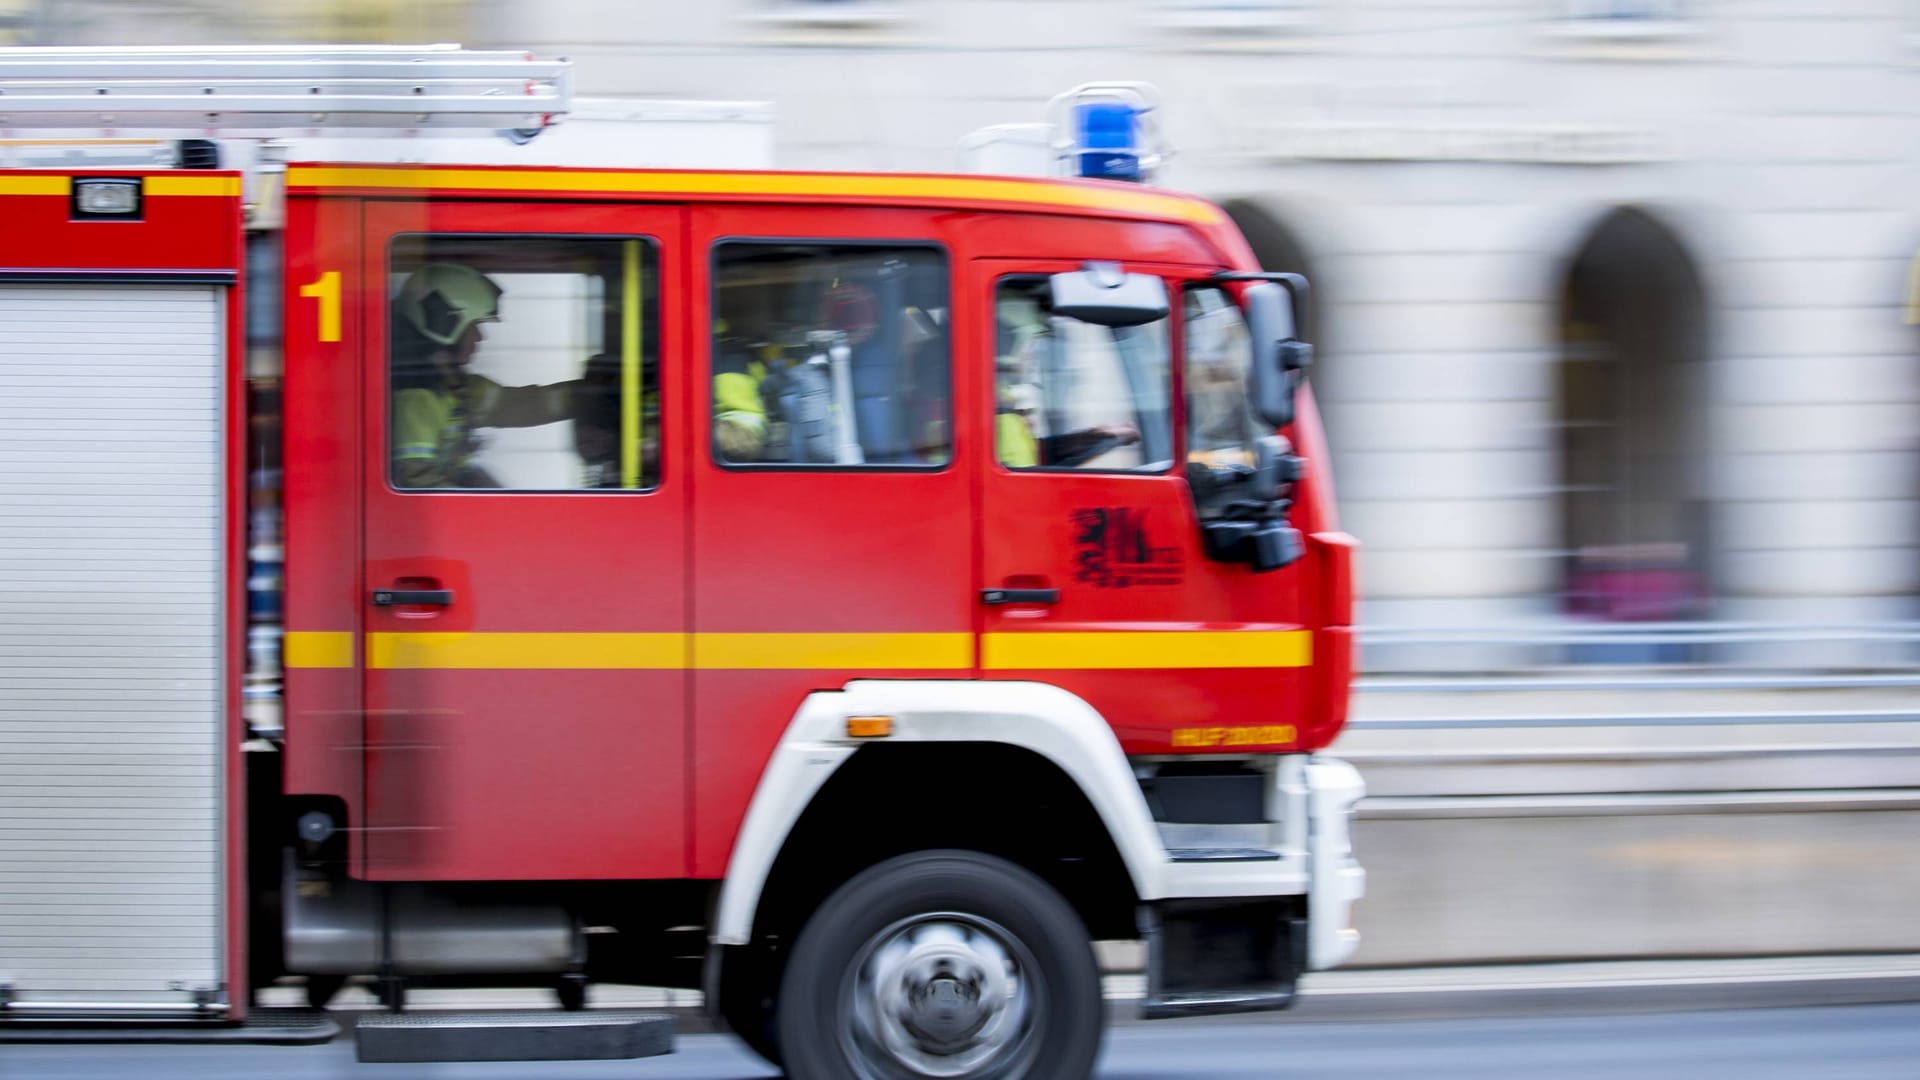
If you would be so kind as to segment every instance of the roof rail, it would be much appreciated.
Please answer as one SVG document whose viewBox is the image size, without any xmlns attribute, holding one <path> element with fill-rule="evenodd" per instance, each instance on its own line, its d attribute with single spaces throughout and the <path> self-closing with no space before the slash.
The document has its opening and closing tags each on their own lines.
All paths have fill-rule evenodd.
<svg viewBox="0 0 1920 1080">
<path fill-rule="evenodd" d="M 270 136 L 291 131 L 391 129 L 410 131 L 539 130 L 566 113 L 571 95 L 567 60 L 540 61 L 521 51 L 469 50 L 453 44 L 417 46 L 0 47 L 0 129 L 70 129 Z"/>
</svg>

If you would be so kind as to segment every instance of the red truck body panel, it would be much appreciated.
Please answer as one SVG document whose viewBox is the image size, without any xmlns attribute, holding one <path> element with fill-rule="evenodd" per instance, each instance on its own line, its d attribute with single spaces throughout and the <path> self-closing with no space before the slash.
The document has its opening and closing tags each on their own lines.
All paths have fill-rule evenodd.
<svg viewBox="0 0 1920 1080">
<path fill-rule="evenodd" d="M 1343 721 L 1351 593 L 1319 584 L 1345 564 L 1339 543 L 1313 542 L 1300 564 L 1266 575 L 1206 559 L 1184 475 L 1013 474 L 993 461 L 993 284 L 1001 275 L 1071 270 L 1090 257 L 1165 276 L 1174 289 L 1221 269 L 1257 268 L 1223 214 L 1202 201 L 1124 185 L 950 177 L 614 172 L 415 167 L 292 166 L 287 244 L 287 790 L 342 798 L 355 824 L 354 867 L 375 880 L 719 878 L 766 761 L 804 696 L 858 678 L 983 678 L 1044 680 L 1078 693 L 1109 719 L 1129 754 L 1298 752 L 1327 746 Z M 386 257 L 393 237 L 415 233 L 645 237 L 660 251 L 661 475 L 653 491 L 613 493 L 398 493 L 385 480 Z M 944 467 L 914 470 L 777 470 L 721 467 L 710 446 L 714 244 L 734 238 L 928 244 L 946 255 L 950 297 L 954 453 Z M 1086 573 L 1088 514 L 1104 517 L 1146 559 L 1096 582 Z M 374 609 L 368 591 L 407 582 L 450 588 L 463 600 L 443 610 Z M 1324 471 L 1305 482 L 1293 524 L 1309 537 L 1335 530 Z M 979 592 L 1013 582 L 1060 588 L 1056 607 L 982 607 Z M 339 341 L 325 341 L 315 284 L 339 273 Z M 1289 435 L 1324 469 L 1317 419 L 1307 407 Z M 479 639 L 517 650 L 511 661 L 457 659 Z"/>
</svg>

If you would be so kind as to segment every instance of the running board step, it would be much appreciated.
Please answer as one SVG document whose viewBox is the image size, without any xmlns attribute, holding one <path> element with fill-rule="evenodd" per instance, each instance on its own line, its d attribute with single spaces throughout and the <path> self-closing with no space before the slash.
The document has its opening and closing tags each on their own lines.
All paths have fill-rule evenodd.
<svg viewBox="0 0 1920 1080">
<path fill-rule="evenodd" d="M 619 1060 L 670 1054 L 674 1049 L 675 1020 L 667 1014 L 617 1011 L 562 1013 L 548 1011 L 521 1013 L 409 1013 L 366 1016 L 356 1025 L 357 1058 L 362 1063 L 581 1060 Z"/>
<path fill-rule="evenodd" d="M 1258 848 L 1209 847 L 1205 848 L 1168 848 L 1169 861 L 1179 863 L 1212 862 L 1240 862 L 1277 861 L 1281 859 L 1280 852 Z"/>
<path fill-rule="evenodd" d="M 65 1020 L 7 1019 L 0 1022 L 0 1044 L 211 1044 L 318 1045 L 327 1043 L 341 1035 L 341 1026 L 321 1013 L 271 1009 L 254 1011 L 243 1025 L 204 1021 L 165 1023 L 149 1020 L 103 1021 L 99 1016 Z"/>
</svg>

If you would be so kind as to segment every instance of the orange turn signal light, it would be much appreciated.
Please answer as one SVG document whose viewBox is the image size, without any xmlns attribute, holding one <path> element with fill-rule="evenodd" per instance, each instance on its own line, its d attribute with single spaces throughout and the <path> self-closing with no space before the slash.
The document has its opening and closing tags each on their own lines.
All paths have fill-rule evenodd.
<svg viewBox="0 0 1920 1080">
<path fill-rule="evenodd" d="M 847 736 L 855 738 L 888 737 L 892 732 L 893 718 L 888 716 L 858 716 L 848 718 L 846 724 Z"/>
</svg>

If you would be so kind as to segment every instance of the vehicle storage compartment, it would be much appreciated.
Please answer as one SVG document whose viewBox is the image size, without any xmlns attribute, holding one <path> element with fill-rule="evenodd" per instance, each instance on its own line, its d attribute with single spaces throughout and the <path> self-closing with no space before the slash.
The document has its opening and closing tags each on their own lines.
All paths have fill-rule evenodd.
<svg viewBox="0 0 1920 1080">
<path fill-rule="evenodd" d="M 0 1016 L 195 1012 L 218 1010 L 224 977 L 222 832 L 225 585 L 224 445 L 225 295 L 218 285 L 19 280 L 0 283 L 0 657 L 0 855 Z"/>
</svg>

